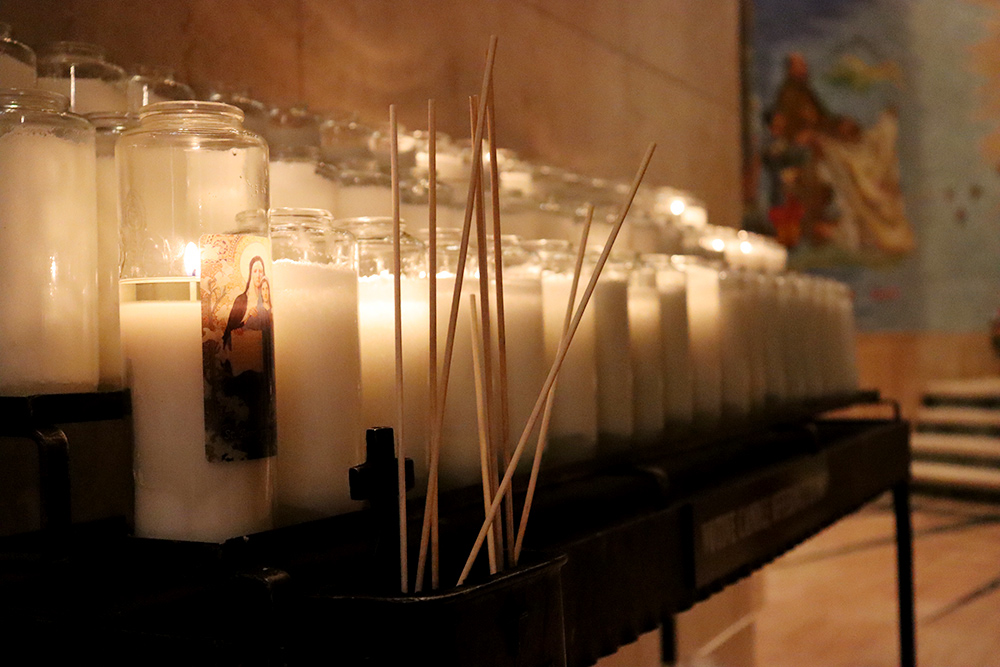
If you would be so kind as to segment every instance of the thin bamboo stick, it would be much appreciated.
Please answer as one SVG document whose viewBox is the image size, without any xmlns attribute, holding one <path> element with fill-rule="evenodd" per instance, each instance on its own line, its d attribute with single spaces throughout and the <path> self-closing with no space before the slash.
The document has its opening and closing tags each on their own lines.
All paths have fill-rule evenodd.
<svg viewBox="0 0 1000 667">
<path fill-rule="evenodd" d="M 490 446 L 489 429 L 486 407 L 487 392 L 485 391 L 483 357 L 480 350 L 485 341 L 477 319 L 478 311 L 476 294 L 469 294 L 473 365 L 474 369 L 474 382 L 476 397 L 477 419 L 480 454 L 482 490 L 484 505 L 484 513 L 488 513 L 493 500 L 493 490 L 491 484 L 490 460 L 492 453 Z M 495 532 L 491 532 L 487 538 L 488 561 L 491 574 L 496 574 L 498 569 L 498 558 Z"/>
<path fill-rule="evenodd" d="M 518 461 L 523 452 L 529 436 L 541 414 L 547 396 L 565 358 L 569 346 L 583 316 L 586 307 L 596 287 L 597 281 L 609 255 L 651 159 L 655 148 L 655 142 L 648 149 L 632 184 L 627 198 L 609 235 L 584 294 L 580 304 L 575 313 L 568 333 L 561 342 L 555 360 L 545 381 L 526 425 L 498 490 L 500 494 L 505 493 L 511 482 Z M 487 533 L 498 512 L 501 496 L 497 495 L 494 499 L 487 517 L 482 526 L 467 560 L 459 577 L 457 585 L 464 583 L 478 554 Z"/>
<path fill-rule="evenodd" d="M 510 461 L 510 418 L 503 277 L 502 245 L 501 236 L 499 167 L 497 162 L 494 91 L 492 84 L 488 89 L 487 110 L 487 134 L 490 153 L 490 175 L 494 249 L 494 276 L 497 328 L 498 374 L 498 382 L 500 414 L 498 433 L 498 439 L 501 465 L 505 471 Z M 506 538 L 506 562 L 512 566 L 516 563 L 514 541 L 513 494 L 510 488 L 504 496 L 504 522 Z"/>
<path fill-rule="evenodd" d="M 395 349 L 396 401 L 396 417 L 397 469 L 401 590 L 404 594 L 409 592 L 408 577 L 408 559 L 405 462 L 403 391 L 401 297 L 400 223 L 399 202 L 399 174 L 398 163 L 397 122 L 395 105 L 390 105 L 390 124 L 391 128 L 390 147 L 393 231 L 393 246 Z"/>
<path fill-rule="evenodd" d="M 436 116 L 434 102 L 432 98 L 428 103 L 428 245 L 429 307 L 429 361 L 428 382 L 429 404 L 429 435 L 428 486 L 425 501 L 417 568 L 415 591 L 422 592 L 429 544 L 431 556 L 431 589 L 436 590 L 439 584 L 438 525 L 437 499 L 440 456 L 440 437 L 437 431 L 437 405 L 438 393 L 437 362 L 437 236 L 436 224 L 437 202 L 436 155 Z"/>
<path fill-rule="evenodd" d="M 492 352 L 492 338 L 489 301 L 490 292 L 482 167 L 480 162 L 480 177 L 477 184 L 476 199 L 476 225 L 480 296 L 481 330 L 484 342 L 483 353 L 484 393 L 485 399 L 484 417 L 486 425 L 488 452 L 488 480 L 491 492 L 491 497 L 496 495 L 498 484 L 498 469 L 497 444 L 495 424 L 496 412 L 493 398 L 494 394 Z M 503 528 L 498 516 L 493 527 L 495 543 L 502 548 L 498 558 L 501 570 L 504 566 L 503 557 Z M 479 124 L 476 108 L 478 105 L 473 97 L 470 101 L 470 118 L 473 129 Z"/>
</svg>

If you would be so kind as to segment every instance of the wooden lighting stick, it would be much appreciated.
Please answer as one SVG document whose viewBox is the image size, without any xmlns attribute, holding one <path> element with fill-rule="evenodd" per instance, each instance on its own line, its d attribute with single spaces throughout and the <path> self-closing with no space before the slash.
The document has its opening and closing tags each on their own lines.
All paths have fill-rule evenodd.
<svg viewBox="0 0 1000 667">
<path fill-rule="evenodd" d="M 521 552 L 529 514 L 532 504 L 541 462 L 549 427 L 558 382 L 558 378 L 553 383 L 547 395 L 527 489 L 517 534 L 512 563 L 517 564 Z M 573 315 L 579 281 L 586 252 L 587 241 L 594 213 L 594 207 L 588 204 L 584 223 L 581 233 L 571 286 L 564 319 L 563 338 L 567 335 Z"/>
<path fill-rule="evenodd" d="M 504 494 L 509 487 L 519 459 L 542 411 L 545 401 L 566 356 L 569 346 L 582 318 L 587 305 L 596 287 L 597 281 L 609 255 L 651 159 L 656 146 L 655 143 L 649 146 L 630 189 L 628 196 L 609 235 L 580 303 L 575 313 L 568 332 L 562 339 L 553 364 L 544 383 L 517 445 L 512 455 L 512 459 L 500 484 L 499 494 Z M 464 583 L 481 548 L 486 535 L 499 509 L 501 495 L 497 495 L 494 499 L 487 517 L 482 526 L 456 585 Z"/>
<path fill-rule="evenodd" d="M 476 220 L 477 250 L 480 294 L 481 332 L 483 337 L 484 399 L 484 415 L 487 436 L 489 473 L 488 478 L 492 497 L 496 495 L 498 486 L 498 466 L 496 433 L 494 428 L 496 412 L 494 408 L 493 393 L 492 337 L 489 305 L 490 295 L 484 197 L 483 188 L 482 167 L 480 162 L 480 177 L 477 182 L 476 199 Z M 494 528 L 494 540 L 501 550 L 498 560 L 503 570 L 503 531 L 500 517 L 496 517 Z M 473 97 L 470 101 L 470 119 L 474 130 L 480 117 L 485 124 L 486 118 L 477 116 L 477 100 Z"/>
<path fill-rule="evenodd" d="M 456 277 L 450 309 L 449 321 L 441 370 L 439 375 L 440 391 L 437 406 L 438 413 L 434 416 L 437 426 L 432 432 L 439 440 L 443 425 L 450 372 L 454 348 L 454 341 L 461 299 L 461 294 L 475 198 L 475 190 L 481 175 L 480 170 L 476 168 L 477 163 L 481 164 L 481 147 L 484 130 L 483 123 L 478 123 L 475 131 L 472 146 L 473 153 L 468 194 L 456 271 Z M 497 42 L 497 36 L 491 36 L 482 85 L 483 97 L 480 105 L 485 106 L 486 95 L 492 79 Z M 483 117 L 486 110 L 481 108 L 479 118 Z M 435 494 L 438 481 L 435 477 Z M 438 512 L 435 503 L 434 513 Z M 436 563 L 432 562 L 432 569 Z"/>
<path fill-rule="evenodd" d="M 494 90 L 492 83 L 488 89 L 487 108 L 487 137 L 490 153 L 490 169 L 491 203 L 493 223 L 496 319 L 497 323 L 499 395 L 500 411 L 498 438 L 501 464 L 506 471 L 510 458 L 510 419 L 505 317 L 503 286 L 503 271 L 499 188 L 499 167 L 497 163 Z M 506 538 L 506 561 L 511 566 L 516 565 L 516 552 L 514 546 L 513 494 L 511 488 L 504 496 L 504 522 Z"/>
<path fill-rule="evenodd" d="M 482 487 L 484 506 L 484 512 L 488 513 L 493 500 L 493 491 L 491 483 L 492 473 L 490 469 L 490 460 L 492 453 L 490 446 L 489 427 L 486 411 L 486 394 L 484 384 L 484 373 L 483 358 L 480 352 L 482 344 L 490 345 L 482 336 L 482 331 L 477 320 L 478 310 L 476 294 L 469 294 L 472 347 L 480 454 Z M 487 546 L 490 574 L 496 574 L 498 565 L 495 532 L 491 532 L 487 538 Z"/>
<path fill-rule="evenodd" d="M 428 266 L 429 288 L 429 368 L 428 379 L 429 401 L 429 443 L 428 482 L 422 526 L 415 586 L 415 592 L 421 592 L 423 588 L 429 541 L 431 557 L 431 589 L 436 590 L 439 584 L 438 557 L 438 477 L 440 458 L 440 438 L 437 432 L 437 401 L 438 397 L 437 366 L 437 258 L 436 225 L 437 199 L 436 184 L 436 114 L 433 100 L 428 100 L 428 166 L 429 174 L 428 197 Z"/>
<path fill-rule="evenodd" d="M 390 105 L 390 125 L 391 129 L 390 142 L 393 235 L 394 309 L 395 335 L 396 414 L 397 472 L 399 515 L 399 537 L 401 581 L 401 593 L 409 593 L 408 579 L 406 489 L 404 434 L 402 339 L 401 304 L 401 286 L 399 182 L 397 132 L 398 128 L 395 105 Z"/>
</svg>

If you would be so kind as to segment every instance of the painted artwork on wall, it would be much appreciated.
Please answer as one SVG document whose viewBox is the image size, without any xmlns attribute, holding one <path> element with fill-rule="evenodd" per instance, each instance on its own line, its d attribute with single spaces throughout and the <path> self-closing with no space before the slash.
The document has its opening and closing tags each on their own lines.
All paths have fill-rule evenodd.
<svg viewBox="0 0 1000 667">
<path fill-rule="evenodd" d="M 752 131 L 748 223 L 775 235 L 789 248 L 792 267 L 848 281 L 855 290 L 859 324 L 865 330 L 984 330 L 1000 303 L 1000 90 L 990 83 L 1000 78 L 1000 2 L 991 0 L 749 0 L 749 122 Z"/>
</svg>

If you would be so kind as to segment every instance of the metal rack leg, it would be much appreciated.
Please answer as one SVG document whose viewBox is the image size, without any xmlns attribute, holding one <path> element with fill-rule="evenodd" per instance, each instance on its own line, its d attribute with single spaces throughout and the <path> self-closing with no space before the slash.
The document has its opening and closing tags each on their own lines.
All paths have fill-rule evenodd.
<svg viewBox="0 0 1000 667">
<path fill-rule="evenodd" d="M 896 531 L 897 573 L 899 616 L 900 664 L 904 667 L 916 667 L 916 645 L 915 612 L 913 580 L 913 542 L 910 509 L 910 486 L 908 480 L 894 486 L 892 490 Z"/>
</svg>

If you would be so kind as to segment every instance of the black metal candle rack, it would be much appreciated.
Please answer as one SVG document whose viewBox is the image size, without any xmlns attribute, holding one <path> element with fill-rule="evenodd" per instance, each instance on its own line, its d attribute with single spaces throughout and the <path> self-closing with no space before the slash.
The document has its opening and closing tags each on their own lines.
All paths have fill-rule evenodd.
<svg viewBox="0 0 1000 667">
<path fill-rule="evenodd" d="M 129 421 L 127 393 L 0 399 L 0 436 L 34 444 L 37 449 L 41 529 L 0 538 L 0 637 L 11 654 L 23 648 L 36 660 L 91 656 L 110 664 L 312 665 L 320 661 L 351 665 L 387 664 L 392 661 L 442 665 L 585 665 L 671 620 L 672 616 L 751 572 L 882 492 L 892 491 L 896 510 L 901 664 L 914 665 L 912 573 L 908 496 L 909 428 L 896 414 L 885 420 L 818 419 L 826 410 L 879 399 L 870 392 L 813 402 L 706 431 L 676 434 L 634 448 L 628 457 L 545 470 L 540 481 L 521 565 L 491 577 L 481 562 L 463 587 L 452 587 L 482 520 L 482 501 L 475 489 L 460 489 L 441 496 L 441 591 L 398 595 L 398 544 L 389 537 L 396 516 L 378 507 L 374 469 L 396 461 L 370 450 L 369 466 L 354 474 L 374 507 L 362 511 L 211 544 L 131 538 L 124 514 L 71 523 L 72 446 L 59 424 L 106 419 Z M 413 502 L 409 535 L 419 536 L 422 503 Z M 411 539 L 411 563 L 416 563 L 416 539 Z M 523 491 L 524 479 L 515 478 L 515 491 Z"/>
</svg>

